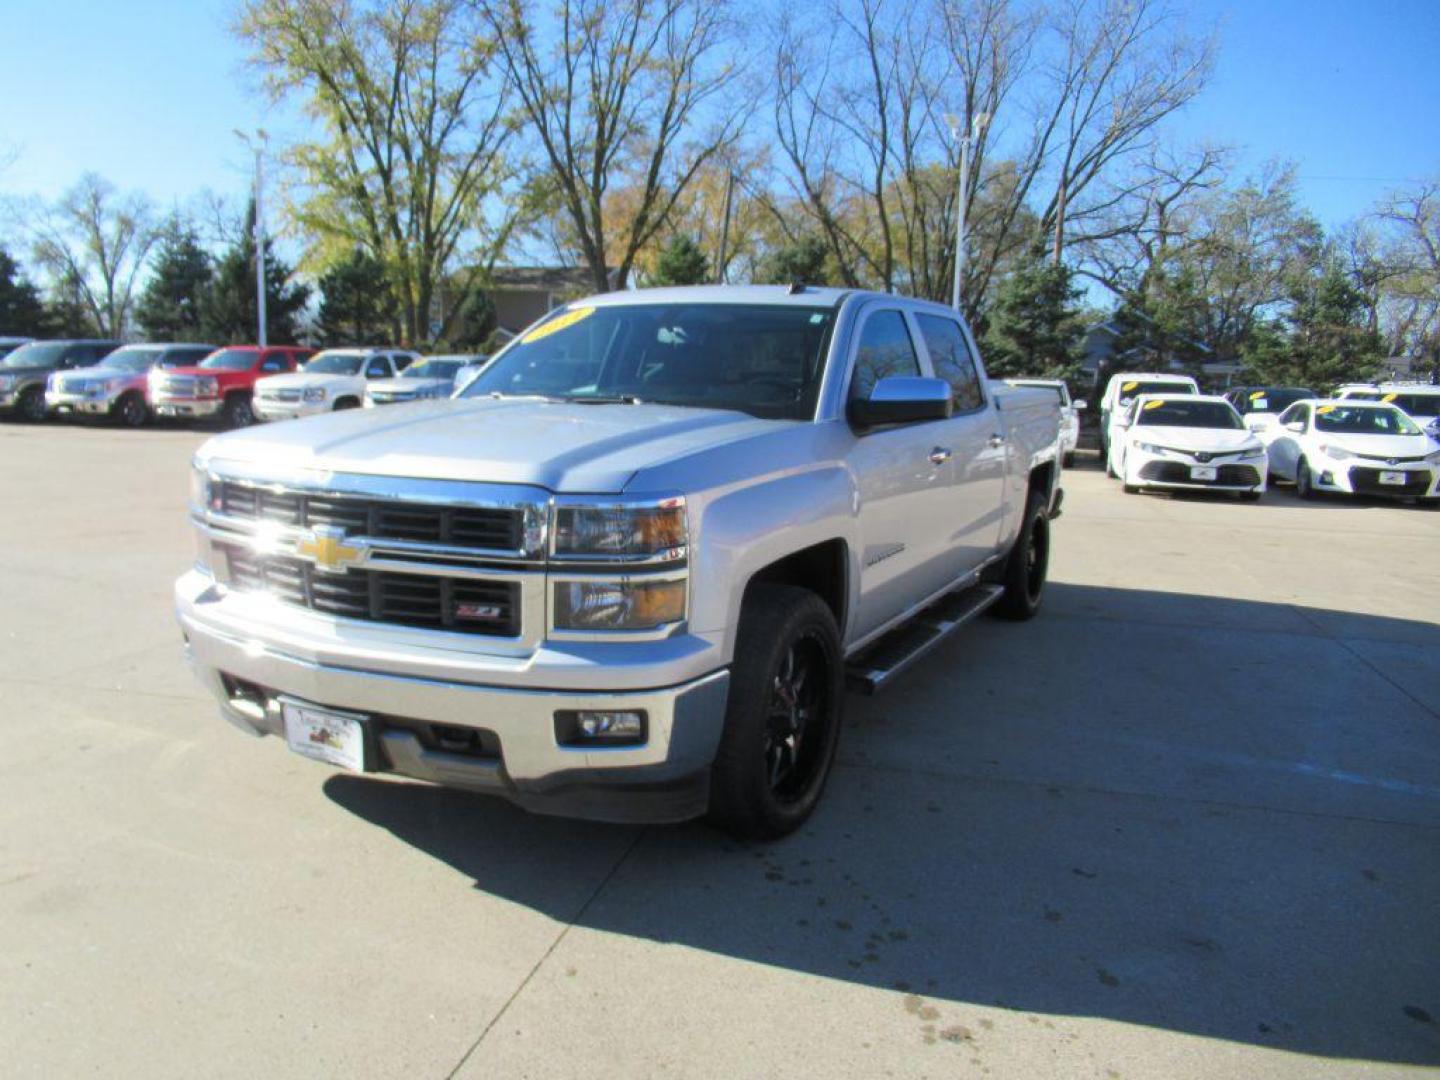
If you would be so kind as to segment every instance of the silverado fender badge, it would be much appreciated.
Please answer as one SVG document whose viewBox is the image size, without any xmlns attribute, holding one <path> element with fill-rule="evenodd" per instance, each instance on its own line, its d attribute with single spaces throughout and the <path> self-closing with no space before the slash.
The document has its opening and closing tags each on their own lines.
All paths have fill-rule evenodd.
<svg viewBox="0 0 1440 1080">
<path fill-rule="evenodd" d="M 303 536 L 296 542 L 296 554 L 310 558 L 319 570 L 334 573 L 342 573 L 363 561 L 368 551 L 359 543 L 346 543 L 343 530 L 321 526 L 308 535 Z"/>
</svg>

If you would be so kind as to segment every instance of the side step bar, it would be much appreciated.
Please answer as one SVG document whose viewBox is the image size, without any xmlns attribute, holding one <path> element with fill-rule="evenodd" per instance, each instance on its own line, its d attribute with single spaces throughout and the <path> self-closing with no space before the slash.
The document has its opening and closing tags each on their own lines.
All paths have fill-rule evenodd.
<svg viewBox="0 0 1440 1080">
<path fill-rule="evenodd" d="M 935 648 L 952 633 L 976 617 L 1000 599 L 1004 591 L 1001 585 L 982 583 L 949 594 L 882 638 L 846 666 L 846 679 L 849 689 L 871 695 L 885 688 L 892 680 Z"/>
</svg>

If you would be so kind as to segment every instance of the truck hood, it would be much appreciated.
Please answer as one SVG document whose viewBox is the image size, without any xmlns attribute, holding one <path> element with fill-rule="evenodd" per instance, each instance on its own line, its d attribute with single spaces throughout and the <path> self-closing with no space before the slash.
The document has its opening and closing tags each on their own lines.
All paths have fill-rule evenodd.
<svg viewBox="0 0 1440 1080">
<path fill-rule="evenodd" d="M 535 485 L 560 493 L 619 493 L 638 470 L 717 445 L 765 433 L 796 422 L 761 420 L 742 413 L 653 405 L 551 403 L 532 399 L 446 399 L 326 414 L 307 419 L 246 429 L 217 437 L 205 445 L 199 456 L 212 462 L 237 461 L 262 468 L 272 464 L 280 473 L 304 467 L 329 472 Z"/>
</svg>

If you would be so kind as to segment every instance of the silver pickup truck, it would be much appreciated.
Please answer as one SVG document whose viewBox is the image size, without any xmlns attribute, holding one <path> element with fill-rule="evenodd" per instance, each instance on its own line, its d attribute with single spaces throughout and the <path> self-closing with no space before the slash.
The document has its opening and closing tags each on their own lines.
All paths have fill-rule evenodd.
<svg viewBox="0 0 1440 1080">
<path fill-rule="evenodd" d="M 1051 520 L 1059 510 L 1058 410 L 1054 394 L 988 383 L 970 332 L 949 308 L 860 291 L 755 286 L 650 290 L 602 295 L 556 309 L 512 343 L 454 399 L 347 412 L 218 436 L 195 455 L 190 507 L 199 553 L 174 592 L 189 657 L 228 719 L 251 733 L 281 735 L 296 752 L 347 769 L 388 773 L 504 796 L 537 811 L 616 821 L 678 821 L 705 814 L 741 836 L 776 837 L 796 828 L 813 811 L 834 761 L 846 688 L 872 693 L 985 608 L 1018 620 L 1036 613 L 1046 578 Z"/>
</svg>

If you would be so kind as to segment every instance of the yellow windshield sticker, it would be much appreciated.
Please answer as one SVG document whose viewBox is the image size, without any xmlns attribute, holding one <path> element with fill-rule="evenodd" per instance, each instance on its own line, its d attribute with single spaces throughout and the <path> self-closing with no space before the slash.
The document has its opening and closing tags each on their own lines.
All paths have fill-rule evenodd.
<svg viewBox="0 0 1440 1080">
<path fill-rule="evenodd" d="M 567 311 L 553 318 L 526 334 L 522 340 L 523 344 L 533 343 L 560 331 L 568 328 L 584 320 L 594 313 L 595 309 L 591 307 L 579 307 Z"/>
<path fill-rule="evenodd" d="M 1149 410 L 1159 408 L 1165 405 L 1166 402 L 1158 400 L 1154 400 L 1145 403 L 1142 409 Z"/>
<path fill-rule="evenodd" d="M 1381 398 L 1382 402 L 1387 403 L 1392 403 L 1397 399 L 1398 395 L 1397 393 L 1388 393 Z"/>
<path fill-rule="evenodd" d="M 1258 390 L 1249 394 L 1249 399 L 1253 401 L 1266 397 L 1266 391 L 1262 390 Z"/>
<path fill-rule="evenodd" d="M 1134 390 L 1139 386 L 1138 382 L 1131 381 L 1123 384 L 1121 388 L 1122 392 L 1129 392 Z"/>
<path fill-rule="evenodd" d="M 1318 415 L 1324 415 L 1333 412 L 1337 407 L 1333 405 L 1320 406 L 1316 411 Z"/>
</svg>

